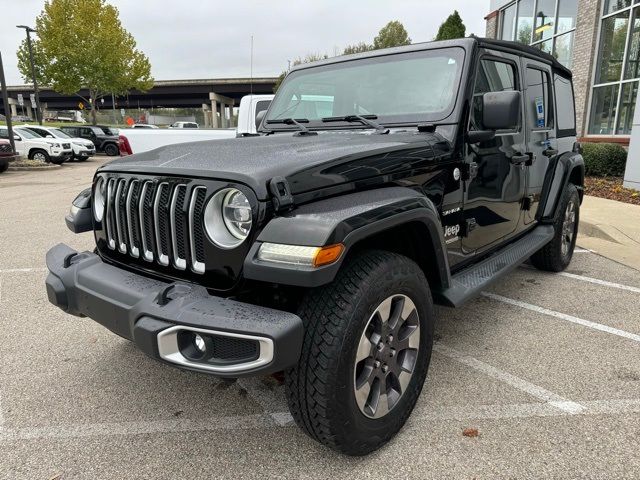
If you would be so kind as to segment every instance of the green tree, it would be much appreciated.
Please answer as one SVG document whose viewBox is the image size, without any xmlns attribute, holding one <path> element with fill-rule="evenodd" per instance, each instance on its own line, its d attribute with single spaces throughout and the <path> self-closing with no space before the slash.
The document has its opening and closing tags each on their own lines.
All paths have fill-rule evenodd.
<svg viewBox="0 0 640 480">
<path fill-rule="evenodd" d="M 462 38 L 466 37 L 466 28 L 457 10 L 454 11 L 440 26 L 437 34 L 435 40 L 446 40 Z"/>
<path fill-rule="evenodd" d="M 135 38 L 121 26 L 118 9 L 102 0 L 48 0 L 36 21 L 37 38 L 32 40 L 37 68 L 36 76 L 41 83 L 62 94 L 76 94 L 90 105 L 92 122 L 96 124 L 96 103 L 104 96 L 114 94 L 121 95 L 132 89 L 145 91 L 153 86 L 149 60 L 136 46 Z M 31 78 L 26 42 L 22 42 L 17 53 L 19 69 L 26 81 Z M 87 99 L 78 93 L 84 87 L 90 92 Z"/>
<path fill-rule="evenodd" d="M 373 46 L 364 42 L 360 42 L 356 44 L 350 45 L 345 47 L 342 54 L 345 55 L 360 53 L 369 51 L 373 50 Z"/>
<path fill-rule="evenodd" d="M 304 57 L 299 57 L 292 62 L 290 66 L 296 66 L 302 64 L 309 63 L 329 58 L 327 54 L 311 53 L 313 54 L 308 54 Z M 282 82 L 288 73 L 288 71 L 283 71 L 279 76 L 275 83 L 273 91 L 276 92 L 280 86 Z"/>
<path fill-rule="evenodd" d="M 411 44 L 411 39 L 403 25 L 398 21 L 391 21 L 382 28 L 374 39 L 373 45 L 373 49 L 379 49 L 407 45 Z"/>
</svg>

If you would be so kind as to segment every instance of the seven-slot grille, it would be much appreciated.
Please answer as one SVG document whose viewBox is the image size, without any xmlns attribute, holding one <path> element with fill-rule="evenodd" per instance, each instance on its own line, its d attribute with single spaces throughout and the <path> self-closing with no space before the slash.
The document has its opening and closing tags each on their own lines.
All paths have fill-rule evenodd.
<svg viewBox="0 0 640 480">
<path fill-rule="evenodd" d="M 205 273 L 205 256 L 203 223 L 202 219 L 207 188 L 203 186 L 194 186 L 184 183 L 156 182 L 144 179 L 107 178 L 106 183 L 106 209 L 103 222 L 108 248 L 112 250 L 164 266 L 170 265 L 179 270 L 189 269 L 198 274 Z"/>
</svg>

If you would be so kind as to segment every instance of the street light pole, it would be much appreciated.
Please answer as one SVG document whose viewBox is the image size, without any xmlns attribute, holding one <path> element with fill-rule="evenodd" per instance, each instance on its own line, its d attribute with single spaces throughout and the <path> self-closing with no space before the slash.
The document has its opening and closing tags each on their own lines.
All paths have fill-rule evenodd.
<svg viewBox="0 0 640 480">
<path fill-rule="evenodd" d="M 12 150 L 15 154 L 16 151 L 14 134 L 13 132 L 10 107 L 8 101 L 8 97 L 5 78 L 2 60 L 2 56 L 0 51 L 0 86 L 4 108 L 6 123 L 7 125 L 8 139 L 10 142 Z"/>
<path fill-rule="evenodd" d="M 29 53 L 32 76 L 33 83 L 35 92 L 36 108 L 36 118 L 39 124 L 42 125 L 42 114 L 40 106 L 39 91 L 36 75 L 32 46 L 30 34 L 32 32 L 36 33 L 36 30 L 28 26 L 24 25 L 20 25 L 16 28 L 23 28 L 26 32 L 27 42 Z"/>
</svg>

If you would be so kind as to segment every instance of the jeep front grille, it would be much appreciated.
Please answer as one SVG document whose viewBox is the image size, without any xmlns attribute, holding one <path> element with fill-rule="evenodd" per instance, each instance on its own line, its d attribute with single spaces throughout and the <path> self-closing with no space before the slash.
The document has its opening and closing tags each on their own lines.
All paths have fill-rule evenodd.
<svg viewBox="0 0 640 480">
<path fill-rule="evenodd" d="M 202 220 L 203 210 L 207 191 L 207 187 L 183 183 L 155 182 L 151 180 L 132 178 L 112 178 L 107 180 L 107 196 L 104 226 L 108 248 L 112 250 L 164 266 L 171 266 L 179 270 L 189 270 L 202 275 L 205 271 L 204 230 Z"/>
</svg>

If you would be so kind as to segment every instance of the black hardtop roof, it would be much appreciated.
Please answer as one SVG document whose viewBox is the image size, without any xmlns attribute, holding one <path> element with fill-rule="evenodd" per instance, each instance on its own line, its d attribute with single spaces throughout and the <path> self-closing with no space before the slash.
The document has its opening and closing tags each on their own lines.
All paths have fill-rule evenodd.
<svg viewBox="0 0 640 480">
<path fill-rule="evenodd" d="M 462 47 L 468 50 L 472 50 L 475 46 L 485 48 L 489 48 L 513 53 L 518 55 L 525 56 L 541 61 L 550 65 L 565 76 L 571 78 L 572 72 L 564 66 L 554 57 L 534 47 L 521 44 L 516 42 L 477 37 L 472 35 L 470 37 L 452 40 L 424 42 L 405 46 L 374 50 L 366 52 L 348 55 L 341 55 L 318 61 L 294 66 L 291 71 L 299 70 L 324 65 L 334 64 L 352 60 L 368 58 L 418 51 L 440 48 L 453 47 Z"/>
</svg>

